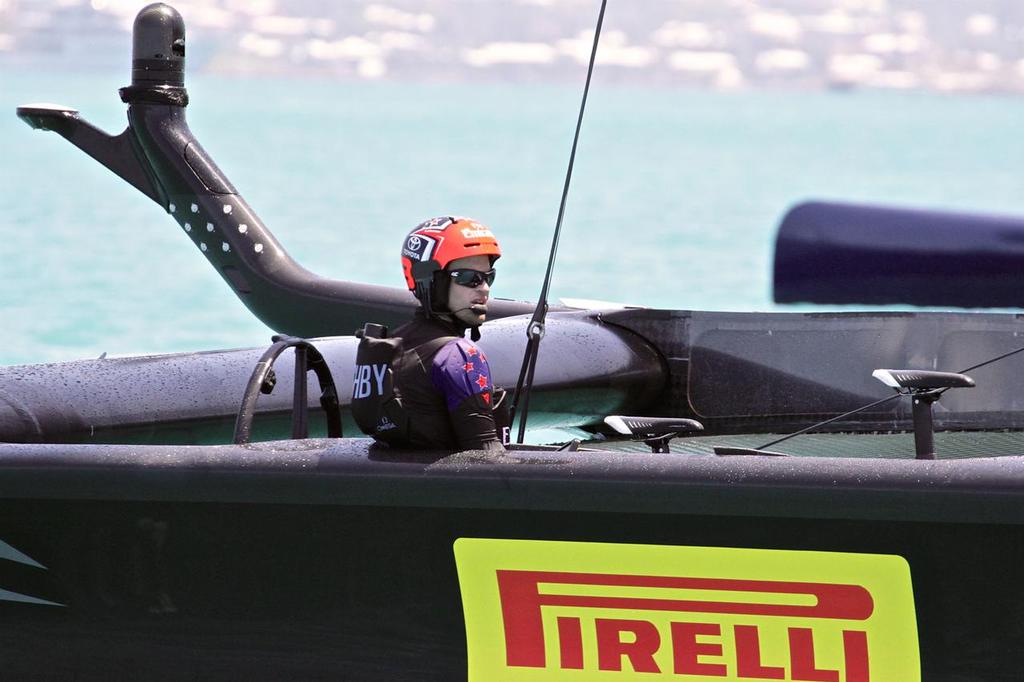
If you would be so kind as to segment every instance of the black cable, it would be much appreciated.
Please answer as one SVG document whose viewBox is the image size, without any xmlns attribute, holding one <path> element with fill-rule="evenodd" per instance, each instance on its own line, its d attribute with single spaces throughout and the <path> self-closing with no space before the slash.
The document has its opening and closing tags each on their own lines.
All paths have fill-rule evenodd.
<svg viewBox="0 0 1024 682">
<path fill-rule="evenodd" d="M 528 341 L 519 375 L 510 406 L 509 425 L 513 424 L 515 419 L 516 411 L 524 384 L 525 379 L 536 356 L 534 352 L 534 346 L 537 340 L 534 336 L 530 335 L 528 330 Z M 524 400 L 527 406 L 525 411 L 528 411 L 528 390 Z"/>
<path fill-rule="evenodd" d="M 514 421 L 521 396 L 523 407 L 520 418 L 517 442 L 523 444 L 525 433 L 529 401 L 540 342 L 544 335 L 546 314 L 548 309 L 547 300 L 554 263 L 556 256 L 581 128 L 593 72 L 607 1 L 602 0 L 589 62 L 586 80 L 572 146 L 550 253 L 545 276 L 540 296 L 527 330 L 528 341 L 518 381 L 510 408 L 510 419 Z"/>
<path fill-rule="evenodd" d="M 1003 354 L 962 370 L 958 373 L 962 374 L 987 365 L 1024 351 L 1024 347 L 1021 347 Z M 947 387 L 937 391 L 937 395 L 940 395 L 952 387 Z"/>
<path fill-rule="evenodd" d="M 897 393 L 868 404 L 824 421 L 817 423 L 793 433 L 755 448 L 753 450 L 761 450 L 784 441 L 846 417 L 900 397 L 903 394 Z"/>
<path fill-rule="evenodd" d="M 525 431 L 526 419 L 529 407 L 530 389 L 532 387 L 536 365 L 537 349 L 539 346 L 539 337 L 538 337 L 529 365 L 527 374 L 526 383 L 527 389 L 523 396 L 522 413 L 517 436 L 517 442 L 522 444 L 525 436 Z"/>
</svg>

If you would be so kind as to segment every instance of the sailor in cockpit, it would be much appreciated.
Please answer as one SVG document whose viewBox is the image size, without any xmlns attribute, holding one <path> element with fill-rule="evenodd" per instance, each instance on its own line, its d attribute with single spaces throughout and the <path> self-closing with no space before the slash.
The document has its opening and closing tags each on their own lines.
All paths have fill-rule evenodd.
<svg viewBox="0 0 1024 682">
<path fill-rule="evenodd" d="M 412 321 L 388 335 L 386 329 L 370 324 L 364 329 L 357 353 L 351 412 L 364 433 L 393 446 L 444 450 L 502 449 L 508 433 L 505 391 L 494 389 L 486 356 L 475 343 L 480 337 L 479 327 L 486 318 L 490 287 L 496 274 L 492 266 L 502 253 L 490 228 L 471 219 L 459 217 L 437 217 L 420 224 L 409 233 L 403 245 L 401 260 L 407 285 L 421 304 Z M 463 337 L 469 329 L 471 341 Z"/>
</svg>

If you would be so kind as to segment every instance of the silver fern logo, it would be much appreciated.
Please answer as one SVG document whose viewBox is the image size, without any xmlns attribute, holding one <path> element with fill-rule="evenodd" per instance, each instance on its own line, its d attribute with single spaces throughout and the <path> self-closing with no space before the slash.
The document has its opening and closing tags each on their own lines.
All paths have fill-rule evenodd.
<svg viewBox="0 0 1024 682">
<path fill-rule="evenodd" d="M 0 539 L 0 560 L 5 560 L 23 564 L 44 570 L 48 570 L 46 567 L 31 558 Z M 5 601 L 32 604 L 54 606 L 65 606 L 65 605 L 0 588 L 0 601 Z"/>
</svg>

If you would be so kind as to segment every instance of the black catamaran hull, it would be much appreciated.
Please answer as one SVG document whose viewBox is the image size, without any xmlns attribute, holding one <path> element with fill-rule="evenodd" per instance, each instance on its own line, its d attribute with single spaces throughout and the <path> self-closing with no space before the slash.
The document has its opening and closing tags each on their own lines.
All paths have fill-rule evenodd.
<svg viewBox="0 0 1024 682">
<path fill-rule="evenodd" d="M 1024 661 L 1019 643 L 1024 613 L 1018 582 L 1024 543 L 1023 459 L 1015 458 L 938 462 L 744 458 L 685 458 L 673 455 L 514 453 L 495 458 L 467 452 L 430 464 L 393 461 L 360 441 L 341 440 L 198 448 L 136 448 L 113 445 L 100 455 L 90 446 L 7 446 L 0 451 L 0 539 L 5 543 L 0 584 L 1 656 L 10 679 L 273 679 L 452 680 L 466 677 L 466 638 L 453 545 L 460 537 L 901 555 L 910 566 L 923 680 L 1015 679 Z M 721 663 L 736 672 L 727 656 L 704 659 Z M 779 654 L 765 651 L 765 664 Z"/>
</svg>

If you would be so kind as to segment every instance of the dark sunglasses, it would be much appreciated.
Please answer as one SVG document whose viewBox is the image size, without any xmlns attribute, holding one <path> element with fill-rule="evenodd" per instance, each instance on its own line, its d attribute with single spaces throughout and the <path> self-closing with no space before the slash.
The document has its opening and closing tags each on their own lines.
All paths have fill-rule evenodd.
<svg viewBox="0 0 1024 682">
<path fill-rule="evenodd" d="M 490 286 L 494 282 L 496 274 L 494 269 L 485 272 L 472 269 L 457 269 L 449 272 L 453 282 L 459 285 L 470 288 L 476 288 L 480 286 L 485 282 Z"/>
</svg>

